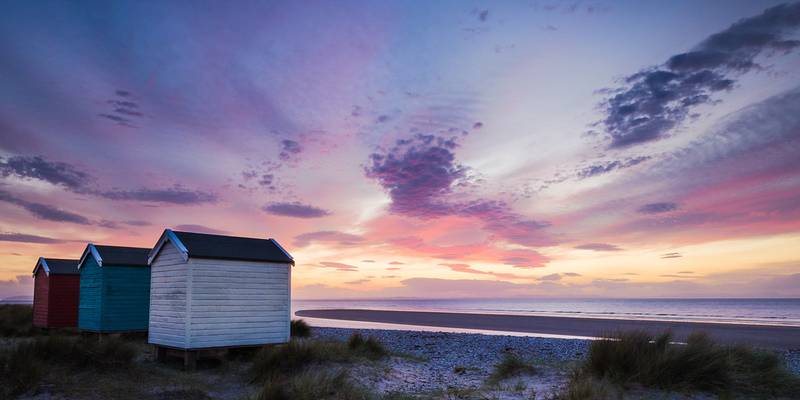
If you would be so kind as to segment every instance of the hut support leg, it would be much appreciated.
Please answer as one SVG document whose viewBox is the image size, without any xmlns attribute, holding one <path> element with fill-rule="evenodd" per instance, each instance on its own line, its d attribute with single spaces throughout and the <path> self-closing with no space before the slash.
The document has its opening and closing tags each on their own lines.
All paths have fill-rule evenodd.
<svg viewBox="0 0 800 400">
<path fill-rule="evenodd" d="M 157 345 L 154 345 L 154 349 L 155 361 L 161 363 L 165 362 L 166 361 L 167 353 L 167 348 L 162 347 Z"/>
<path fill-rule="evenodd" d="M 184 351 L 184 366 L 186 370 L 192 371 L 196 369 L 197 356 L 197 352 L 195 351 Z"/>
</svg>

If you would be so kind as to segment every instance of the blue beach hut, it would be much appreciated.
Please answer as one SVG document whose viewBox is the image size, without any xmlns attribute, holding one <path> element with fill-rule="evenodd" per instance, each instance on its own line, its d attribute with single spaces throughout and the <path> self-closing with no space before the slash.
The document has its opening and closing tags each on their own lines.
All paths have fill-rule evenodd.
<svg viewBox="0 0 800 400">
<path fill-rule="evenodd" d="M 96 245 L 89 243 L 86 248 L 78 264 L 80 276 L 80 289 L 78 313 L 78 326 L 79 330 L 103 333 L 148 331 L 150 284 L 150 270 L 148 263 L 149 248 L 139 248 Z"/>
</svg>

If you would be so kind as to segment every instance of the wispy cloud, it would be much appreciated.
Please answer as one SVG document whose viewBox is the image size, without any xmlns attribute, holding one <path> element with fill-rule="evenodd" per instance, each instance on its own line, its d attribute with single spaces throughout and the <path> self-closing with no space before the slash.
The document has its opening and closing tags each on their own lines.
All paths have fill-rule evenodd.
<svg viewBox="0 0 800 400">
<path fill-rule="evenodd" d="M 680 206 L 676 203 L 670 202 L 659 202 L 653 203 L 646 204 L 637 209 L 638 212 L 644 214 L 658 214 L 670 212 L 677 210 Z"/>
<path fill-rule="evenodd" d="M 621 251 L 622 249 L 616 245 L 604 243 L 586 243 L 579 245 L 575 246 L 576 249 L 597 251 L 608 252 Z"/>
<path fill-rule="evenodd" d="M 336 231 L 317 231 L 313 232 L 308 232 L 295 236 L 294 241 L 294 245 L 298 247 L 305 247 L 314 243 L 320 243 L 333 244 L 339 246 L 352 246 L 360 244 L 366 240 L 362 236 Z M 375 262 L 372 260 L 364 260 L 361 262 Z"/>
<path fill-rule="evenodd" d="M 52 244 L 63 243 L 64 240 L 41 236 L 35 235 L 12 232 L 0 232 L 0 241 L 11 242 L 33 243 L 44 244 Z"/>
<path fill-rule="evenodd" d="M 329 211 L 310 205 L 297 202 L 279 202 L 266 205 L 261 209 L 270 214 L 274 215 L 298 218 L 320 218 L 330 215 Z"/>
<path fill-rule="evenodd" d="M 755 60 L 758 55 L 790 52 L 800 45 L 800 41 L 793 39 L 792 34 L 800 25 L 800 3 L 791 3 L 769 8 L 759 15 L 741 20 L 726 29 L 708 37 L 690 51 L 672 56 L 664 63 L 656 67 L 644 69 L 625 78 L 621 87 L 614 89 L 603 105 L 607 115 L 603 122 L 611 140 L 611 147 L 624 147 L 656 140 L 665 136 L 676 126 L 685 120 L 698 106 L 713 103 L 713 94 L 732 89 L 739 75 L 759 67 Z"/>
<path fill-rule="evenodd" d="M 92 223 L 87 217 L 52 206 L 45 204 L 30 201 L 17 197 L 6 191 L 0 190 L 0 201 L 6 202 L 12 204 L 22 207 L 34 216 L 39 219 L 58 222 L 66 222 L 87 225 Z"/>
</svg>

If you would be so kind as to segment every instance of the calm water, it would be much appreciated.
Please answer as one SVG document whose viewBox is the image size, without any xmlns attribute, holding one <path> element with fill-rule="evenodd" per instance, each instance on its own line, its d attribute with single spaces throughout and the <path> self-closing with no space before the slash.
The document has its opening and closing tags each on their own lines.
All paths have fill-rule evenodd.
<svg viewBox="0 0 800 400">
<path fill-rule="evenodd" d="M 294 311 L 305 309 L 343 308 L 420 311 L 441 311 L 471 313 L 499 313 L 506 314 L 626 319 L 735 323 L 800 326 L 800 298 L 796 299 L 461 299 L 455 300 L 409 299 L 345 300 L 295 300 L 292 304 Z M 326 326 L 336 326 L 332 321 Z"/>
</svg>

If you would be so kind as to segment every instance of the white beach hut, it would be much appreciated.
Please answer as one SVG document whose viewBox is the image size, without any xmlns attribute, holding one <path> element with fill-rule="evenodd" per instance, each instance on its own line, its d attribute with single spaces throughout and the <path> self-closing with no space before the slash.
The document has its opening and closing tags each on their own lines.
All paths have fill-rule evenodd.
<svg viewBox="0 0 800 400">
<path fill-rule="evenodd" d="M 258 345 L 287 342 L 290 337 L 290 298 L 291 270 L 295 260 L 273 239 L 260 239 L 175 231 L 166 229 L 150 253 L 151 279 L 149 326 L 148 341 L 157 346 L 158 358 L 163 358 L 167 349 L 192 350 Z"/>
</svg>

